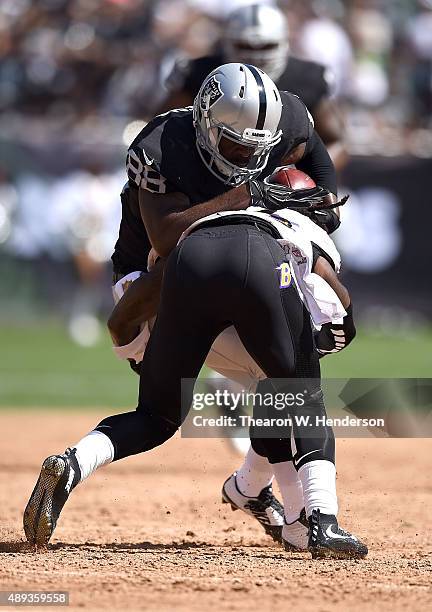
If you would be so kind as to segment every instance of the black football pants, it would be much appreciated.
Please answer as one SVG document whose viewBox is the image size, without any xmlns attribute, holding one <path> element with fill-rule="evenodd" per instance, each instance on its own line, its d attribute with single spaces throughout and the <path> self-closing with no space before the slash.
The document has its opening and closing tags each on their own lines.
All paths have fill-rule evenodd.
<svg viewBox="0 0 432 612">
<path fill-rule="evenodd" d="M 318 357 L 314 348 L 310 317 L 299 297 L 293 281 L 287 288 L 280 288 L 279 266 L 286 261 L 284 252 L 276 240 L 264 231 L 251 224 L 199 228 L 182 242 L 170 255 L 166 266 L 159 312 L 141 366 L 139 401 L 136 411 L 108 417 L 97 426 L 113 441 L 116 459 L 145 451 L 161 444 L 175 433 L 182 421 L 181 404 L 190 406 L 194 384 L 181 386 L 181 379 L 196 379 L 214 340 L 227 327 L 233 324 L 245 347 L 270 379 L 319 379 L 320 373 Z M 334 462 L 334 438 L 331 428 L 313 423 L 308 427 L 307 435 L 302 435 L 302 426 L 293 425 L 297 453 L 296 468 L 308 460 L 327 459 Z M 274 463 L 291 459 L 290 431 L 280 438 L 262 438 L 252 441 L 256 450 Z M 314 389 L 309 389 L 309 399 L 299 412 L 313 416 L 326 415 L 318 381 Z M 305 387 L 300 380 L 298 389 L 279 387 L 277 391 L 294 392 Z"/>
</svg>

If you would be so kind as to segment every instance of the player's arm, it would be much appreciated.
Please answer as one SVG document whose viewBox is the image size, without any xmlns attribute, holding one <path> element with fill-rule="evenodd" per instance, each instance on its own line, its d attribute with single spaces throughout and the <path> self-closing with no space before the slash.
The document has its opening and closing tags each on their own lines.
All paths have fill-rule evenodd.
<svg viewBox="0 0 432 612">
<path fill-rule="evenodd" d="M 312 135 L 304 146 L 303 155 L 296 163 L 296 167 L 306 173 L 314 180 L 316 184 L 327 189 L 329 193 L 325 198 L 325 202 L 330 205 L 337 203 L 337 178 L 335 168 L 330 156 L 322 140 L 315 130 Z M 339 213 L 339 209 L 335 208 L 327 211 L 320 211 L 316 222 L 330 234 L 340 226 Z"/>
<path fill-rule="evenodd" d="M 336 273 L 329 262 L 323 256 L 318 256 L 314 264 L 313 271 L 324 279 L 332 288 L 336 293 L 347 313 L 340 324 L 327 323 L 322 326 L 315 339 L 318 352 L 323 356 L 329 354 L 339 352 L 348 346 L 354 338 L 356 334 L 356 329 L 354 323 L 351 299 L 348 291 L 340 281 Z"/>
<path fill-rule="evenodd" d="M 241 185 L 206 202 L 190 206 L 190 202 L 186 195 L 177 192 L 162 194 L 156 194 L 144 189 L 139 189 L 139 203 L 141 215 L 151 243 L 153 247 L 161 257 L 166 257 L 176 245 L 182 233 L 194 222 L 208 215 L 221 211 L 246 209 L 250 204 L 250 194 L 246 185 Z"/>
<path fill-rule="evenodd" d="M 162 283 L 165 260 L 159 259 L 154 266 L 149 272 L 144 274 L 134 281 L 121 298 L 114 308 L 107 323 L 109 331 L 114 342 L 118 346 L 123 346 L 129 344 L 139 333 L 141 324 L 156 315 L 159 305 L 161 284 Z"/>
<path fill-rule="evenodd" d="M 338 276 L 329 261 L 322 256 L 318 256 L 313 266 L 313 272 L 322 277 L 330 286 L 334 290 L 345 309 L 350 305 L 351 300 L 350 295 L 347 289 L 340 281 Z"/>
<path fill-rule="evenodd" d="M 314 114 L 315 128 L 323 141 L 334 164 L 336 171 L 340 171 L 346 164 L 348 159 L 348 155 L 344 140 L 345 136 L 344 123 L 341 113 L 334 101 L 327 97 L 323 97 L 314 110 Z"/>
<path fill-rule="evenodd" d="M 308 141 L 297 146 L 283 157 L 281 161 L 281 166 L 294 164 L 299 169 L 306 173 L 314 180 L 317 185 L 324 187 L 330 192 L 327 198 L 329 203 L 333 203 L 337 201 L 337 179 L 334 165 L 326 148 L 322 140 L 316 131 L 314 131 Z"/>
<path fill-rule="evenodd" d="M 246 209 L 251 203 L 250 193 L 246 185 L 236 187 L 208 201 L 190 206 L 191 202 L 187 196 L 179 191 L 180 180 L 176 179 L 172 182 L 161 174 L 159 164 L 146 153 L 140 145 L 132 145 L 128 152 L 127 163 L 127 169 L 129 182 L 133 188 L 138 188 L 138 198 L 141 217 L 146 229 L 150 242 L 157 253 L 162 257 L 166 257 L 176 245 L 182 233 L 194 222 L 206 216 L 221 211 Z"/>
<path fill-rule="evenodd" d="M 319 186 L 324 187 L 330 192 L 329 197 L 329 202 L 333 203 L 337 201 L 337 178 L 335 168 L 328 151 L 321 138 L 315 130 L 306 143 L 299 146 L 303 146 L 303 154 L 299 160 L 291 163 L 295 163 L 297 168 L 309 175 L 315 182 Z"/>
<path fill-rule="evenodd" d="M 317 185 L 326 189 L 328 194 L 321 196 L 319 210 L 305 208 L 304 213 L 330 234 L 340 226 L 338 207 L 332 208 L 337 202 L 337 186 L 335 169 L 331 159 L 321 139 L 314 130 L 308 141 L 299 145 L 281 158 L 281 165 L 295 164 L 297 168 L 303 171 L 311 177 Z M 290 192 L 285 192 L 284 187 L 280 185 L 269 184 L 258 181 L 251 181 L 252 187 L 252 202 L 262 199 L 268 208 L 275 210 L 289 206 Z M 325 209 L 326 205 L 330 208 Z"/>
</svg>

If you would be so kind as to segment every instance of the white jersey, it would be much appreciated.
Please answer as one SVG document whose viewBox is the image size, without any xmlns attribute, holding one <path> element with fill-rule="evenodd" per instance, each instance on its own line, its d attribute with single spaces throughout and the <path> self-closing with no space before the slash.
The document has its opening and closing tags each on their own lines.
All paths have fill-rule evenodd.
<svg viewBox="0 0 432 612">
<path fill-rule="evenodd" d="M 312 242 L 324 250 L 334 263 L 334 267 L 337 273 L 340 271 L 341 259 L 333 241 L 325 231 L 304 215 L 291 209 L 284 209 L 273 212 L 268 211 L 260 207 L 249 207 L 244 210 L 218 212 L 200 219 L 189 226 L 180 237 L 179 242 L 188 236 L 191 232 L 204 223 L 211 220 L 215 220 L 222 217 L 257 217 L 271 223 L 280 234 L 280 238 L 290 241 Z"/>
<path fill-rule="evenodd" d="M 185 238 L 195 229 L 206 222 L 224 217 L 250 218 L 254 217 L 262 219 L 270 223 L 277 231 L 280 237 L 278 241 L 285 250 L 299 294 L 309 311 L 315 327 L 319 328 L 322 324 L 327 322 L 340 323 L 346 312 L 334 290 L 319 276 L 312 272 L 313 262 L 313 243 L 321 248 L 332 260 L 336 273 L 340 271 L 341 259 L 335 245 L 327 233 L 307 217 L 290 209 L 284 209 L 271 213 L 262 208 L 250 207 L 242 211 L 231 211 L 215 213 L 193 223 L 181 236 L 179 242 Z"/>
</svg>

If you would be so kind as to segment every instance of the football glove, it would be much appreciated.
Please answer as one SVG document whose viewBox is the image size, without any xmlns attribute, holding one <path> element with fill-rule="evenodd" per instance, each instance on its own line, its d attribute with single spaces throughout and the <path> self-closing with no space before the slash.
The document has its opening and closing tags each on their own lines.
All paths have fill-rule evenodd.
<svg viewBox="0 0 432 612">
<path fill-rule="evenodd" d="M 142 361 L 138 362 L 131 358 L 128 359 L 128 360 L 130 367 L 134 372 L 140 376 L 141 371 L 141 367 Z"/>
<path fill-rule="evenodd" d="M 310 208 L 312 203 L 317 204 L 321 203 L 324 196 L 328 194 L 328 190 L 319 187 L 315 187 L 310 189 L 294 190 L 284 185 L 271 183 L 266 181 L 250 180 L 249 185 L 251 197 L 251 206 L 263 206 L 269 210 L 275 211 L 285 208 Z"/>
<path fill-rule="evenodd" d="M 328 354 L 339 352 L 348 346 L 354 338 L 356 334 L 356 330 L 353 319 L 352 304 L 346 308 L 347 315 L 343 319 L 343 324 L 326 323 L 322 325 L 321 330 L 315 335 L 315 342 L 317 350 L 320 355 L 320 358 Z"/>
<path fill-rule="evenodd" d="M 329 234 L 333 233 L 334 231 L 338 229 L 341 223 L 340 219 L 334 210 L 322 209 L 324 210 L 316 210 L 312 211 L 306 210 L 299 211 L 310 219 Z"/>
<path fill-rule="evenodd" d="M 251 206 L 263 206 L 269 210 L 274 211 L 286 208 L 289 208 L 305 214 L 313 211 L 334 209 L 345 204 L 349 196 L 346 196 L 339 201 L 332 204 L 326 203 L 325 198 L 330 192 L 325 188 L 317 186 L 309 189 L 294 190 L 284 185 L 269 183 L 266 178 L 264 181 L 256 180 L 252 180 L 248 182 L 251 199 Z"/>
</svg>

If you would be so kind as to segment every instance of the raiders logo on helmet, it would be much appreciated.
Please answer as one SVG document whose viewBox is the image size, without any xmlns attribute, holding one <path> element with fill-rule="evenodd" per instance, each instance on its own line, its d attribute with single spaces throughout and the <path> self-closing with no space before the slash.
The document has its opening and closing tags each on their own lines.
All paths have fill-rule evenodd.
<svg viewBox="0 0 432 612">
<path fill-rule="evenodd" d="M 224 94 L 220 87 L 220 83 L 214 75 L 212 78 L 210 78 L 204 87 L 201 96 L 201 101 L 200 106 L 203 111 L 208 111 Z"/>
</svg>

